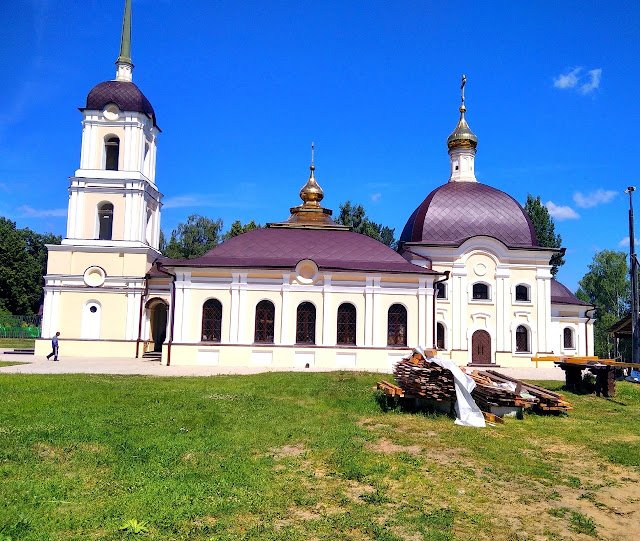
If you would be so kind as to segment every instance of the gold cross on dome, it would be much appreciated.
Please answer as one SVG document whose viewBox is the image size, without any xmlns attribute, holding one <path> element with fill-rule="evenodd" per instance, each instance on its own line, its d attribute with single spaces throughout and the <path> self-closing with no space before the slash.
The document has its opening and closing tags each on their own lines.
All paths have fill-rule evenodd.
<svg viewBox="0 0 640 541">
<path fill-rule="evenodd" d="M 464 74 L 462 76 L 461 92 L 462 90 L 462 103 L 463 105 L 465 100 L 464 93 L 464 89 L 466 82 L 466 78 Z"/>
</svg>

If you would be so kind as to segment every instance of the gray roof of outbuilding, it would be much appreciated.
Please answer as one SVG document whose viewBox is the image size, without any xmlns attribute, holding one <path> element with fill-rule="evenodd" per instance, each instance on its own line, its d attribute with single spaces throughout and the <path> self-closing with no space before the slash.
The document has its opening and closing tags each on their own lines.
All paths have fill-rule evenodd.
<svg viewBox="0 0 640 541">
<path fill-rule="evenodd" d="M 102 110 L 108 103 L 115 103 L 120 110 L 138 112 L 147 114 L 153 121 L 156 126 L 156 119 L 154 110 L 151 104 L 138 87 L 134 83 L 125 81 L 110 80 L 98 84 L 90 91 L 87 97 L 86 107 L 80 109 L 95 110 Z"/>
<path fill-rule="evenodd" d="M 229 239 L 211 250 L 201 257 L 188 260 L 162 260 L 163 266 L 200 267 L 282 268 L 294 269 L 298 262 L 305 259 L 312 259 L 320 269 L 351 270 L 377 272 L 440 274 L 434 271 L 409 263 L 399 254 L 387 246 L 370 237 L 349 231 L 314 229 L 280 228 L 265 228 L 251 231 Z"/>
<path fill-rule="evenodd" d="M 476 236 L 485 236 L 494 237 L 510 248 L 538 248 L 535 232 L 531 222 L 521 205 L 508 194 L 479 182 L 449 182 L 433 190 L 411 215 L 404 228 L 400 238 L 400 242 L 434 245 L 459 246 L 467 240 Z"/>
<path fill-rule="evenodd" d="M 566 286 L 554 279 L 551 279 L 551 304 L 565 304 L 587 306 L 593 306 L 593 305 L 577 298 Z"/>
</svg>

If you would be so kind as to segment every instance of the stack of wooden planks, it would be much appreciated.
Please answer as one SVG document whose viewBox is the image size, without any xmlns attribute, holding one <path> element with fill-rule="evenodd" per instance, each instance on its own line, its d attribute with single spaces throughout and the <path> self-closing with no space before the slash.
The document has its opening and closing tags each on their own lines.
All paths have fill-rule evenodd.
<svg viewBox="0 0 640 541">
<path fill-rule="evenodd" d="M 472 396 L 481 410 L 486 411 L 490 411 L 494 408 L 498 407 L 515 408 L 522 407 L 526 408 L 535 406 L 539 400 L 533 396 L 522 396 L 521 394 L 523 383 L 517 380 L 517 384 L 497 376 L 489 372 L 482 372 L 474 371 L 468 374 L 476 382 L 476 386 L 472 393 Z"/>
<path fill-rule="evenodd" d="M 565 398 L 565 396 L 532 384 L 529 384 L 497 372 L 492 370 L 480 373 L 481 375 L 489 377 L 494 381 L 503 383 L 508 382 L 516 385 L 516 391 L 522 399 L 522 392 L 534 397 L 537 401 L 531 405 L 534 410 L 546 412 L 565 412 L 573 410 L 572 406 Z"/>
<path fill-rule="evenodd" d="M 394 366 L 394 375 L 399 387 L 401 387 L 406 396 L 429 399 L 439 401 L 455 401 L 456 398 L 453 375 L 449 370 L 442 368 L 438 365 L 427 361 L 414 355 L 413 358 L 401 360 Z"/>
</svg>

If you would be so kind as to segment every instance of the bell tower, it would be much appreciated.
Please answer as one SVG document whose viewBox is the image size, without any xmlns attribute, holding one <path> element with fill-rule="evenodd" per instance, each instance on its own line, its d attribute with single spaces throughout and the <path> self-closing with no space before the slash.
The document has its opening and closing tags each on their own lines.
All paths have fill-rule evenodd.
<svg viewBox="0 0 640 541">
<path fill-rule="evenodd" d="M 131 0 L 125 0 L 120 47 L 115 78 L 96 85 L 88 94 L 85 106 L 80 108 L 83 117 L 80 165 L 70 179 L 67 230 L 61 245 L 49 245 L 42 328 L 42 337 L 47 339 L 59 331 L 67 356 L 95 354 L 95 340 L 108 340 L 104 355 L 135 356 L 146 276 L 154 262 L 159 256 L 160 213 L 162 196 L 155 183 L 157 137 L 160 132 L 152 104 L 132 81 L 133 64 L 131 58 Z M 36 344 L 36 355 L 48 347 L 47 340 L 38 340 Z"/>
<path fill-rule="evenodd" d="M 157 136 L 160 132 L 151 103 L 132 81 L 131 40 L 131 0 L 126 0 L 121 37 L 120 53 L 116 62 L 116 79 L 99 83 L 88 94 L 85 108 L 81 108 L 83 122 L 80 167 L 70 179 L 67 233 L 63 245 L 149 247 L 157 251 L 159 243 L 161 196 L 155 184 Z"/>
</svg>

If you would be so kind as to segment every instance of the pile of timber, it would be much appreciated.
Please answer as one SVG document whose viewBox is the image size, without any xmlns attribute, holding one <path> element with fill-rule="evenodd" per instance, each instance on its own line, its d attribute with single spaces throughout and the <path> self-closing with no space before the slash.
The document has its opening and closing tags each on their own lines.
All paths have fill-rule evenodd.
<svg viewBox="0 0 640 541">
<path fill-rule="evenodd" d="M 508 380 L 498 374 L 487 371 L 483 372 L 474 371 L 467 374 L 475 381 L 476 385 L 471 395 L 480 409 L 484 411 L 490 411 L 495 407 L 518 408 L 522 407 L 524 408 L 533 407 L 538 404 L 538 400 L 535 396 L 526 394 L 522 395 L 522 388 L 524 384 L 518 380 Z"/>
<path fill-rule="evenodd" d="M 565 412 L 573 410 L 571 404 L 566 400 L 564 395 L 559 394 L 535 385 L 526 383 L 489 369 L 488 371 L 479 373 L 480 376 L 486 377 L 497 383 L 511 383 L 516 385 L 515 391 L 519 396 L 519 400 L 530 402 L 527 407 L 533 407 L 534 410 L 545 412 Z M 528 398 L 533 397 L 535 401 Z M 479 407 L 483 407 L 478 403 Z"/>
<path fill-rule="evenodd" d="M 398 385 L 404 392 L 404 396 L 428 399 L 439 401 L 455 401 L 456 397 L 453 376 L 451 372 L 434 363 L 424 360 L 418 353 L 411 358 L 401 360 L 394 367 L 394 376 Z"/>
</svg>

